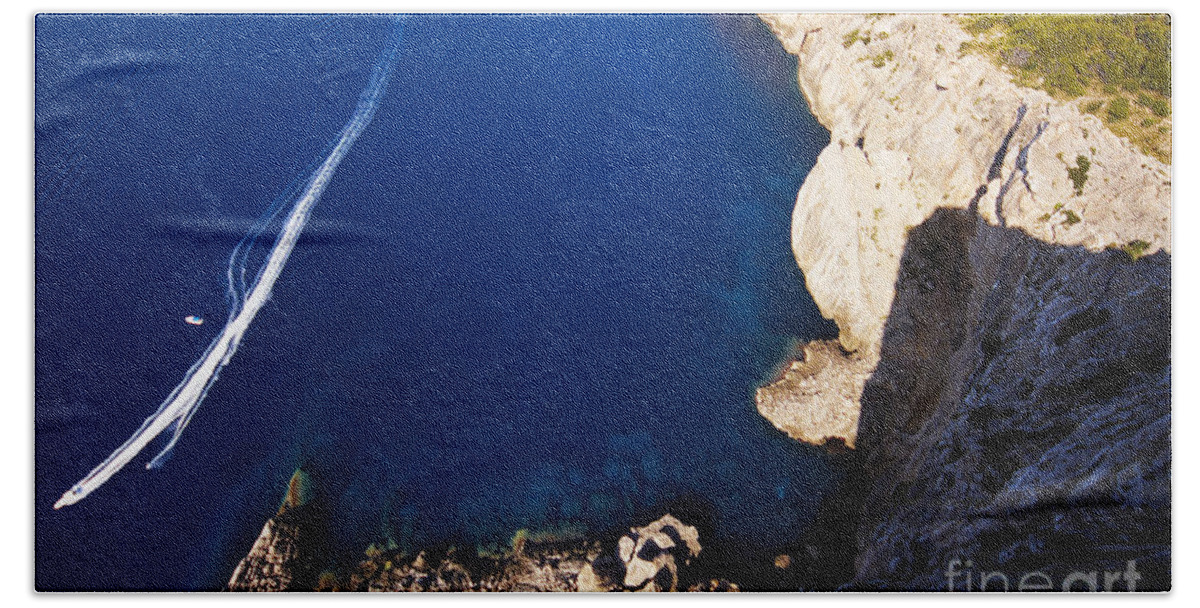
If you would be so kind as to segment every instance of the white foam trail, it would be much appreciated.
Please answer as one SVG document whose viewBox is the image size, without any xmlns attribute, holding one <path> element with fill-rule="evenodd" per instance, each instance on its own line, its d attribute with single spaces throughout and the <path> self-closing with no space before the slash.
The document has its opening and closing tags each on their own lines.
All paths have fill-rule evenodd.
<svg viewBox="0 0 1200 608">
<path fill-rule="evenodd" d="M 258 312 L 266 303 L 314 207 L 338 166 L 355 141 L 371 121 L 391 73 L 400 40 L 401 24 L 398 20 L 391 40 L 373 70 L 371 78 L 360 97 L 355 113 L 343 129 L 330 154 L 311 176 L 306 187 L 287 217 L 274 246 L 250 290 L 234 308 L 224 328 L 169 396 L 129 439 L 69 490 L 54 505 L 55 510 L 76 503 L 98 488 L 123 467 L 162 432 L 174 426 L 174 434 L 169 444 L 146 468 L 152 468 L 162 464 L 222 370 L 235 353 L 243 336 Z"/>
</svg>

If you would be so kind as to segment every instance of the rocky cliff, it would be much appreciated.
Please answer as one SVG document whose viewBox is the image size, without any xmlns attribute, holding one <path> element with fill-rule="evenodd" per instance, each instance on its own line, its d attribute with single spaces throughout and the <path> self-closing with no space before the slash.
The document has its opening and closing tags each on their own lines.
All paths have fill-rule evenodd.
<svg viewBox="0 0 1200 608">
<path fill-rule="evenodd" d="M 867 373 L 876 362 L 908 231 L 942 208 L 965 208 L 976 198 L 979 213 L 988 223 L 1018 229 L 1045 243 L 1085 246 L 1090 252 L 1141 242 L 1145 253 L 1171 249 L 1170 168 L 1140 153 L 1107 130 L 1096 117 L 1082 114 L 1075 103 L 1055 101 L 1047 93 L 1014 85 L 1009 74 L 984 57 L 957 51 L 970 38 L 950 15 L 771 15 L 763 17 L 789 52 L 799 56 L 799 85 L 814 115 L 831 133 L 831 141 L 806 179 L 793 214 L 792 246 L 813 297 L 824 314 L 838 323 L 842 347 L 861 356 Z M 793 435 L 819 435 L 825 431 L 793 428 Z M 834 397 L 824 407 L 837 410 L 843 403 Z"/>
<path fill-rule="evenodd" d="M 1054 587 L 1167 588 L 1170 584 L 1170 169 L 1108 132 L 1098 120 L 1040 91 L 1019 87 L 988 58 L 957 52 L 968 37 L 953 17 L 938 15 L 773 15 L 763 17 L 789 51 L 799 56 L 799 84 L 814 114 L 833 136 L 798 194 L 793 220 L 793 249 L 816 303 L 840 327 L 840 344 L 811 344 L 780 380 L 758 391 L 759 411 L 795 438 L 819 444 L 834 439 L 855 448 L 844 487 L 830 497 L 853 553 L 845 581 L 856 587 L 918 589 L 979 588 L 983 573 L 993 573 L 990 589 L 1014 587 L 1030 572 L 1045 576 Z"/>
</svg>

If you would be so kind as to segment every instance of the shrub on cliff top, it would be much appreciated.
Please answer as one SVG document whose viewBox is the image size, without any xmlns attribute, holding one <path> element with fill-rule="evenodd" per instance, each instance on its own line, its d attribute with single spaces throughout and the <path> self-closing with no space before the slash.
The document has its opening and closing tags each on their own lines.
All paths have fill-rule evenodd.
<svg viewBox="0 0 1200 608">
<path fill-rule="evenodd" d="M 1074 186 L 1075 196 L 1081 196 L 1083 188 L 1087 181 L 1090 167 L 1090 162 L 1088 158 L 1082 155 L 1078 155 L 1076 161 L 1076 167 L 1067 167 L 1067 173 L 1069 178 Z"/>
<path fill-rule="evenodd" d="M 1130 241 L 1120 248 L 1135 262 L 1141 257 L 1145 255 L 1146 251 L 1150 248 L 1151 244 L 1143 240 L 1138 240 Z"/>
<path fill-rule="evenodd" d="M 1072 15 L 1024 14 L 965 16 L 961 22 L 965 30 L 981 38 L 961 45 L 959 53 L 980 52 L 1009 67 L 1015 75 L 1014 81 L 1021 86 L 1044 89 L 1059 98 L 1096 97 L 1115 97 L 1127 92 L 1149 111 L 1133 108 L 1125 117 L 1123 108 L 1129 101 L 1116 102 L 1116 107 L 1101 116 L 1094 100 L 1081 108 L 1087 113 L 1097 113 L 1115 135 L 1127 138 L 1143 152 L 1167 164 L 1171 162 L 1171 124 L 1145 124 L 1144 118 L 1152 112 L 1162 119 L 1171 114 L 1171 18 L 1165 14 L 1112 14 Z"/>
<path fill-rule="evenodd" d="M 1143 106 L 1151 110 L 1156 116 L 1163 117 L 1169 116 L 1171 112 L 1169 103 L 1160 98 L 1152 96 L 1144 92 L 1138 94 L 1138 103 Z"/>
<path fill-rule="evenodd" d="M 1118 122 L 1127 119 L 1130 113 L 1130 105 L 1128 99 L 1124 97 L 1117 97 L 1109 102 L 1107 114 L 1107 120 L 1110 122 Z"/>
<path fill-rule="evenodd" d="M 966 30 L 975 35 L 996 31 L 1001 35 L 987 44 L 987 48 L 997 52 L 1001 58 L 1021 57 L 1020 65 L 1009 64 L 1032 79 L 1041 78 L 1044 88 L 1060 96 L 1077 97 L 1093 86 L 1107 85 L 1133 91 L 1144 89 L 1166 96 L 1171 94 L 1170 17 L 1166 15 L 1126 14 L 1063 15 L 1008 14 L 971 16 L 964 25 Z"/>
</svg>

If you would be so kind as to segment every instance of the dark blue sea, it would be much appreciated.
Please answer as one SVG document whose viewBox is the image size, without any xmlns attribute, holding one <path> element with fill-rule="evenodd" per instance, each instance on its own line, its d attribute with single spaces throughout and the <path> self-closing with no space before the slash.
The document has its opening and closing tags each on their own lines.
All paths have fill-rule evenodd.
<svg viewBox="0 0 1200 608">
<path fill-rule="evenodd" d="M 304 467 L 330 511 L 331 560 L 351 558 L 372 542 L 417 547 L 451 538 L 503 545 L 518 528 L 572 533 L 641 524 L 682 500 L 708 505 L 716 541 L 750 549 L 784 545 L 797 539 L 833 474 L 817 451 L 787 439 L 756 413 L 752 391 L 772 376 L 799 341 L 833 335 L 807 294 L 789 247 L 790 213 L 796 191 L 829 136 L 812 118 L 795 84 L 795 61 L 753 16 L 408 16 L 393 78 L 374 118 L 334 176 L 272 295 L 162 470 L 146 470 L 152 447 L 81 503 L 54 511 L 54 501 L 122 443 L 169 393 L 225 323 L 225 271 L 231 250 L 274 199 L 310 174 L 350 116 L 392 28 L 389 18 L 369 16 L 41 16 L 36 20 L 36 584 L 39 589 L 203 589 L 220 587 L 278 506 L 293 470 Z"/>
</svg>

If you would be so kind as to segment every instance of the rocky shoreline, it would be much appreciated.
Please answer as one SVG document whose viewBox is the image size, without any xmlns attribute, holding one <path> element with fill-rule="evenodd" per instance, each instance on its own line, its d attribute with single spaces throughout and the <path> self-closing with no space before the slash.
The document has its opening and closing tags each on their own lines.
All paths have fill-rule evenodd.
<svg viewBox="0 0 1200 608">
<path fill-rule="evenodd" d="M 447 544 L 410 554 L 398 548 L 369 546 L 358 563 L 338 569 L 318 570 L 324 541 L 325 514 L 311 497 L 315 493 L 305 472 L 296 470 L 277 514 L 267 521 L 247 555 L 238 564 L 225 588 L 234 592 L 323 591 L 380 592 L 414 591 L 465 592 L 739 591 L 738 586 L 723 579 L 702 579 L 700 570 L 690 567 L 703 551 L 698 530 L 668 513 L 644 526 L 632 528 L 610 542 L 597 540 L 532 537 L 525 531 L 518 531 L 503 554 L 483 554 L 476 547 Z"/>
</svg>

